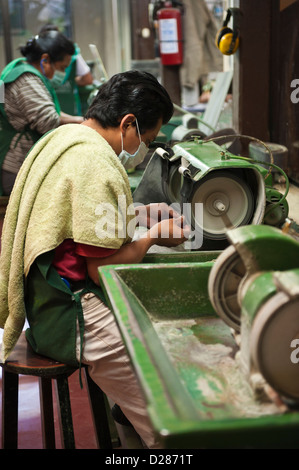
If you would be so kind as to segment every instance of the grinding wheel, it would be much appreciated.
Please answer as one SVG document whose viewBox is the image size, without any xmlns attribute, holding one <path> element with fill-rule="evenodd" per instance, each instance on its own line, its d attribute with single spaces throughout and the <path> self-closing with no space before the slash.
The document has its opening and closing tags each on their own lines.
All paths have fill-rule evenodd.
<svg viewBox="0 0 299 470">
<path fill-rule="evenodd" d="M 245 180 L 243 180 L 233 173 L 228 171 L 218 171 L 213 171 L 206 177 L 195 184 L 190 199 L 192 207 L 192 224 L 196 231 L 202 231 L 204 239 L 217 240 L 225 240 L 227 229 L 236 227 L 250 223 L 254 210 L 254 198 L 251 189 Z M 196 212 L 195 208 L 197 203 L 203 203 L 202 208 L 203 212 L 202 223 L 196 216 Z"/>
<path fill-rule="evenodd" d="M 180 203 L 181 199 L 180 190 L 181 190 L 182 182 L 182 176 L 179 172 L 180 161 L 178 161 L 170 166 L 168 178 L 168 183 L 162 180 L 164 194 L 166 195 L 167 200 L 169 204 L 176 203 Z"/>
<path fill-rule="evenodd" d="M 256 314 L 252 327 L 250 335 L 250 353 L 254 363 L 257 368 L 262 374 L 271 387 L 285 397 L 299 402 L 299 297 L 291 299 L 283 292 L 279 292 L 265 302 Z"/>
<path fill-rule="evenodd" d="M 216 312 L 224 321 L 227 325 L 233 328 L 238 332 L 240 331 L 241 319 L 240 320 L 241 310 L 238 300 L 238 289 L 241 282 L 244 278 L 246 274 L 246 268 L 239 254 L 234 246 L 228 246 L 218 257 L 210 272 L 208 283 L 208 291 L 211 302 Z"/>
</svg>

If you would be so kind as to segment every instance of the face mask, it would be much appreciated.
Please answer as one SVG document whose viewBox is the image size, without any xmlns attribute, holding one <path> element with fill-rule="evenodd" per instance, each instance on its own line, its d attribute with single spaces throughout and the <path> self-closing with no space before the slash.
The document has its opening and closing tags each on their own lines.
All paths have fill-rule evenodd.
<svg viewBox="0 0 299 470">
<path fill-rule="evenodd" d="M 67 73 L 56 70 L 55 71 L 53 78 L 51 80 L 55 85 L 56 86 L 60 86 L 64 84 L 65 82 L 66 74 Z"/>
<path fill-rule="evenodd" d="M 138 148 L 134 154 L 130 154 L 130 153 L 123 149 L 123 137 L 121 132 L 121 136 L 122 150 L 118 157 L 125 168 L 126 169 L 131 169 L 135 167 L 143 161 L 148 151 L 148 147 L 145 144 L 141 139 L 138 123 L 137 118 L 136 120 L 136 127 L 138 132 L 140 143 L 140 144 Z"/>
</svg>

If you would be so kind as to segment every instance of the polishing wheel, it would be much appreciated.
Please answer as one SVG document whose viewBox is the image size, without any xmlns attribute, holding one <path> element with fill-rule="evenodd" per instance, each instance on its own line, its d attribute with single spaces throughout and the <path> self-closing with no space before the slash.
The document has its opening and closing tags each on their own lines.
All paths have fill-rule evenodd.
<svg viewBox="0 0 299 470">
<path fill-rule="evenodd" d="M 201 230 L 205 239 L 216 240 L 225 240 L 227 230 L 236 227 L 250 223 L 254 210 L 254 198 L 251 189 L 245 180 L 243 180 L 233 173 L 228 171 L 213 171 L 206 177 L 194 185 L 193 191 L 190 198 L 192 209 L 192 224 L 196 230 Z M 203 213 L 202 222 L 196 216 L 196 212 L 195 208 L 197 203 L 203 203 L 202 209 Z"/>
<path fill-rule="evenodd" d="M 268 383 L 283 396 L 298 402 L 299 398 L 299 351 L 298 347 L 299 343 L 299 297 L 291 299 L 283 292 L 278 293 L 265 302 L 256 314 L 252 327 L 250 335 L 250 350 L 251 356 L 256 366 L 260 371 Z"/>
<path fill-rule="evenodd" d="M 168 184 L 165 182 L 163 182 L 163 189 L 170 203 L 179 203 L 181 198 L 180 193 L 181 188 L 182 184 L 182 176 L 179 172 L 178 170 L 180 165 L 180 162 L 176 162 L 178 163 L 172 165 L 169 170 L 169 174 L 168 176 L 169 180 Z"/>
<path fill-rule="evenodd" d="M 218 257 L 211 270 L 208 283 L 208 291 L 211 302 L 215 310 L 228 326 L 233 328 L 238 332 L 240 331 L 241 319 L 241 309 L 238 300 L 238 290 L 241 282 L 244 278 L 246 274 L 246 269 L 242 259 L 234 246 L 228 246 Z"/>
</svg>

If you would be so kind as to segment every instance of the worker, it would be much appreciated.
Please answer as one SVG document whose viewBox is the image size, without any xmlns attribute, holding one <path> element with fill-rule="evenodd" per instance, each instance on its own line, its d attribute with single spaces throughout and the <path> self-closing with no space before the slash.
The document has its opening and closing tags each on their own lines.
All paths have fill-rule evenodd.
<svg viewBox="0 0 299 470">
<path fill-rule="evenodd" d="M 24 57 L 16 59 L 7 65 L 1 74 L 0 79 L 5 85 L 4 103 L 0 104 L 0 162 L 2 173 L 0 181 L 0 195 L 10 195 L 17 174 L 28 152 L 34 143 L 44 134 L 62 124 L 71 123 L 79 123 L 83 122 L 83 117 L 69 115 L 60 111 L 60 107 L 54 90 L 50 82 L 56 71 L 64 72 L 69 65 L 74 51 L 74 44 L 59 32 L 51 31 L 31 38 L 24 47 L 19 48 Z"/>
<path fill-rule="evenodd" d="M 56 92 L 62 110 L 69 113 L 78 115 L 82 115 L 82 109 L 80 95 L 80 87 L 84 87 L 93 84 L 93 77 L 89 66 L 84 59 L 81 54 L 79 46 L 74 42 L 75 52 L 72 57 L 70 65 L 66 69 L 65 74 L 61 74 L 60 72 L 56 72 L 52 80 L 52 84 Z M 59 31 L 59 28 L 55 24 L 47 23 L 40 29 L 39 34 L 49 31 Z"/>
<path fill-rule="evenodd" d="M 189 238 L 190 230 L 183 217 L 164 204 L 134 207 L 128 178 L 123 162 L 144 155 L 151 142 L 155 140 L 162 124 L 167 123 L 173 112 L 173 106 L 167 92 L 150 73 L 137 71 L 128 71 L 115 75 L 103 84 L 91 105 L 81 125 L 73 124 L 62 126 L 40 139 L 30 152 L 22 166 L 11 195 L 2 235 L 2 253 L 0 259 L 0 327 L 4 328 L 2 361 L 6 359 L 20 336 L 26 316 L 30 327 L 25 333 L 35 352 L 71 365 L 88 364 L 90 376 L 106 395 L 118 405 L 149 448 L 159 447 L 148 418 L 145 403 L 112 312 L 106 305 L 98 274 L 98 267 L 103 265 L 140 263 L 151 245 L 177 246 Z M 137 213 L 139 225 L 143 224 L 149 228 L 142 236 L 133 240 Z"/>
</svg>

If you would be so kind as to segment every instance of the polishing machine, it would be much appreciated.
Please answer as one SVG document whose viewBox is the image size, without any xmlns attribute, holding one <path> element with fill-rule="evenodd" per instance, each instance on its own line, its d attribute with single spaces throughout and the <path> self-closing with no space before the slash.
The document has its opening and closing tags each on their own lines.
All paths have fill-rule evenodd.
<svg viewBox="0 0 299 470">
<path fill-rule="evenodd" d="M 178 142 L 171 147 L 161 146 L 154 152 L 133 195 L 134 202 L 141 204 L 148 204 L 156 202 L 165 202 L 169 204 L 178 205 L 184 214 L 183 207 L 190 206 L 190 216 L 188 222 L 194 231 L 202 234 L 202 244 L 201 249 L 224 249 L 227 245 L 227 230 L 236 227 L 253 224 L 266 224 L 280 226 L 288 215 L 288 206 L 286 197 L 273 187 L 271 172 L 261 165 L 254 159 L 233 154 L 230 149 L 218 144 L 213 140 L 205 140 L 195 137 L 188 141 Z M 195 210 L 200 205 L 201 211 Z M 229 136 L 236 140 L 237 136 Z"/>
</svg>

